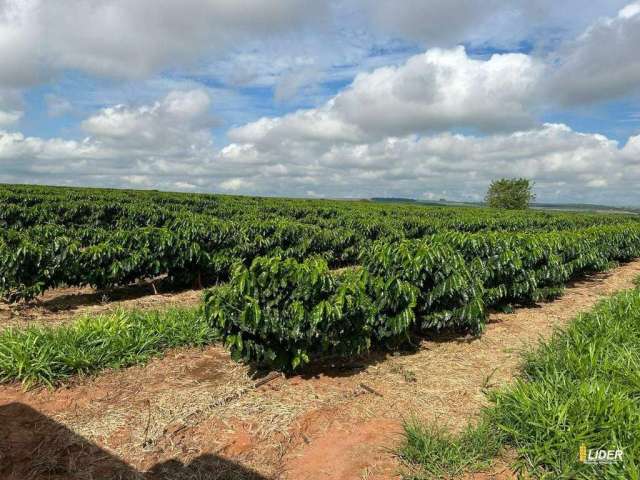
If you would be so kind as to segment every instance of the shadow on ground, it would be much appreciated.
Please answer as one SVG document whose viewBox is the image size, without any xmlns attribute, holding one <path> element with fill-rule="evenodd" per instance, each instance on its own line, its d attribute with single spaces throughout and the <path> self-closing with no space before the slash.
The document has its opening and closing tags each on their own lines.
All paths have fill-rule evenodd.
<svg viewBox="0 0 640 480">
<path fill-rule="evenodd" d="M 233 462 L 216 455 L 208 454 L 195 458 L 187 465 L 176 459 L 156 464 L 149 471 L 141 472 L 60 424 L 26 405 L 18 403 L 0 406 L 0 478 L 4 480 L 84 480 L 88 479 L 145 480 L 268 480 L 257 473 Z"/>
<path fill-rule="evenodd" d="M 38 307 L 50 312 L 66 311 L 88 306 L 100 305 L 105 303 L 139 299 L 152 295 L 156 292 L 161 293 L 170 293 L 174 294 L 186 290 L 186 288 L 166 289 L 162 278 L 154 281 L 148 280 L 136 284 L 88 291 L 83 288 L 69 288 L 58 290 L 49 290 L 40 297 L 25 303 L 18 304 L 18 308 L 29 308 Z"/>
</svg>

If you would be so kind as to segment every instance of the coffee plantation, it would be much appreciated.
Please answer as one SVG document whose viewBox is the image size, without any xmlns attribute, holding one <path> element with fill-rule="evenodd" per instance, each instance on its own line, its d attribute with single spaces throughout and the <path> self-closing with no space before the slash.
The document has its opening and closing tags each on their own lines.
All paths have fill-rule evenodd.
<svg viewBox="0 0 640 480">
<path fill-rule="evenodd" d="M 204 314 L 217 338 L 222 338 L 236 358 L 284 369 L 296 369 L 322 356 L 357 356 L 377 345 L 397 345 L 416 333 L 446 329 L 482 333 L 489 309 L 510 304 L 524 304 L 558 297 L 569 280 L 640 256 L 640 223 L 636 215 L 531 211 L 513 212 L 481 208 L 389 204 L 361 201 L 304 200 L 30 186 L 0 185 L 0 296 L 10 302 L 29 300 L 50 289 L 67 286 L 90 286 L 100 290 L 150 279 L 161 283 L 163 289 L 217 286 L 204 292 Z"/>
</svg>

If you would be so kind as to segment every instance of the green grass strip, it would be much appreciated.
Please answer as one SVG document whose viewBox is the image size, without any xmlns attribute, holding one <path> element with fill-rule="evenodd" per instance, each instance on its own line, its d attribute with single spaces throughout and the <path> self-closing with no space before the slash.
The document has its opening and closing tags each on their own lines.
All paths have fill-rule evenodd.
<svg viewBox="0 0 640 480">
<path fill-rule="evenodd" d="M 532 478 L 553 479 L 640 479 L 640 289 L 633 289 L 613 296 L 599 303 L 591 312 L 580 315 L 564 330 L 556 332 L 549 341 L 543 343 L 533 352 L 525 356 L 522 375 L 511 384 L 490 394 L 490 405 L 484 410 L 479 425 L 456 437 L 408 423 L 405 427 L 406 442 L 399 455 L 419 473 L 406 478 L 445 478 L 464 471 L 477 471 L 496 454 L 495 444 L 500 444 L 517 452 L 516 471 L 527 471 Z M 588 449 L 623 450 L 623 461 L 609 464 L 586 464 L 579 460 L 579 448 L 583 443 Z"/>
<path fill-rule="evenodd" d="M 172 347 L 205 345 L 215 340 L 215 335 L 198 308 L 172 308 L 160 311 L 117 311 L 110 314 L 81 318 L 72 324 L 54 327 L 31 327 L 24 329 L 8 329 L 0 333 L 0 382 L 21 381 L 27 387 L 36 384 L 55 385 L 74 375 L 92 374 L 107 368 L 120 368 L 144 362 Z"/>
</svg>

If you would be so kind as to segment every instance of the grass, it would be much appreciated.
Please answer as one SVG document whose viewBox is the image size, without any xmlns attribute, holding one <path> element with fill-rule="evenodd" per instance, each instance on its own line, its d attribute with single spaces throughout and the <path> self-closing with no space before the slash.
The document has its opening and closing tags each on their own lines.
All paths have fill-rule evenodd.
<svg viewBox="0 0 640 480">
<path fill-rule="evenodd" d="M 417 420 L 411 420 L 405 424 L 405 431 L 406 441 L 400 453 L 402 460 L 411 467 L 412 473 L 407 478 L 415 479 L 434 478 L 432 479 L 452 478 L 467 471 L 479 471 L 489 466 L 492 458 L 497 455 L 502 445 L 491 426 L 484 422 L 476 426 L 469 426 L 462 434 L 454 436 L 443 429 L 430 425 L 421 425 Z"/>
<path fill-rule="evenodd" d="M 198 308 L 173 308 L 161 311 L 118 311 L 111 314 L 82 318 L 70 325 L 51 327 L 32 327 L 25 329 L 10 329 L 0 332 L 0 382 L 21 381 L 27 387 L 37 384 L 53 385 L 58 384 L 74 375 L 91 374 L 107 368 L 118 368 L 144 362 L 171 347 L 205 345 L 215 340 L 215 335 Z"/>
<path fill-rule="evenodd" d="M 513 468 L 534 478 L 551 479 L 640 479 L 640 400 L 640 288 L 620 293 L 600 303 L 590 312 L 579 316 L 564 330 L 556 332 L 549 341 L 540 344 L 537 349 L 525 356 L 522 375 L 510 385 L 489 393 L 490 405 L 484 410 L 478 426 L 471 427 L 461 435 L 453 436 L 409 423 L 405 427 L 406 441 L 400 455 L 420 473 L 409 478 L 448 478 L 460 473 L 481 470 L 499 450 L 496 444 L 515 451 L 518 458 Z M 578 454 L 581 443 L 590 448 L 623 449 L 623 462 L 591 465 L 580 462 Z"/>
</svg>

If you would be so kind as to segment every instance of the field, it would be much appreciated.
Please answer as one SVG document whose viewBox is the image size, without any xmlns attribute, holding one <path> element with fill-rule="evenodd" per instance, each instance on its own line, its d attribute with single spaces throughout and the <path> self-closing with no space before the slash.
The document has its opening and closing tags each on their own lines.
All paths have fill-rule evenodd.
<svg viewBox="0 0 640 480">
<path fill-rule="evenodd" d="M 633 280 L 640 272 L 640 217 L 630 214 L 521 211 L 360 201 L 305 200 L 6 185 L 0 187 L 0 383 L 0 432 L 12 447 L 3 445 L 0 473 L 8 478 L 109 478 L 191 478 L 371 479 L 452 477 L 479 471 L 506 479 L 521 471 L 548 478 L 616 478 L 637 470 L 637 442 L 624 433 L 638 415 L 635 367 L 640 349 L 634 331 L 639 306 Z M 598 448 L 615 441 L 627 448 L 622 465 L 582 467 L 571 456 L 582 440 Z M 629 290 L 572 322 L 566 333 L 552 333 L 603 298 L 625 288 Z M 588 418 L 607 415 L 610 421 L 582 420 L 578 412 L 590 412 L 586 399 L 603 397 Z M 529 351 L 540 337 L 551 343 L 525 358 L 523 373 L 519 373 L 522 349 Z M 537 398 L 548 411 L 534 411 L 526 399 Z M 456 451 L 467 460 L 434 461 Z M 545 435 L 531 427 L 547 420 Z M 489 448 L 467 455 L 478 442 Z"/>
</svg>

